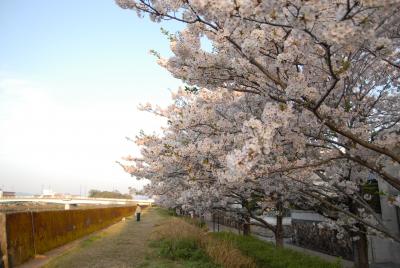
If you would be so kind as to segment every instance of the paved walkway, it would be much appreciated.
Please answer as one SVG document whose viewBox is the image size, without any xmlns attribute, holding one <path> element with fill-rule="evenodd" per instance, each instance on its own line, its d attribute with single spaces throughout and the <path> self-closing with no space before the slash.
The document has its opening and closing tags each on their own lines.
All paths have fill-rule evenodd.
<svg viewBox="0 0 400 268">
<path fill-rule="evenodd" d="M 120 268 L 129 267 L 138 267 L 144 260 L 149 250 L 148 246 L 148 240 L 154 226 L 162 221 L 163 217 L 153 209 L 147 209 L 142 212 L 142 221 L 138 222 L 132 217 L 130 217 L 101 231 L 91 235 L 79 241 L 66 246 L 67 250 L 62 252 L 61 257 L 59 252 L 55 254 L 59 256 L 53 256 L 52 252 L 49 252 L 50 258 L 44 256 L 40 259 L 34 260 L 25 264 L 20 268 L 46 267 L 50 268 L 57 267 L 64 268 L 80 267 L 78 268 L 93 267 L 116 267 Z"/>
</svg>

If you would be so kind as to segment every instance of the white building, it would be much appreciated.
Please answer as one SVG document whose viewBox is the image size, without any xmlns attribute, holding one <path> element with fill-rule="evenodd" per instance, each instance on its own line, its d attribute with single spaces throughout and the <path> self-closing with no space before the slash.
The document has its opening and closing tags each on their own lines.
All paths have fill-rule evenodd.
<svg viewBox="0 0 400 268">
<path fill-rule="evenodd" d="M 53 190 L 49 189 L 44 189 L 43 188 L 42 193 L 40 197 L 55 197 L 55 192 Z"/>
</svg>

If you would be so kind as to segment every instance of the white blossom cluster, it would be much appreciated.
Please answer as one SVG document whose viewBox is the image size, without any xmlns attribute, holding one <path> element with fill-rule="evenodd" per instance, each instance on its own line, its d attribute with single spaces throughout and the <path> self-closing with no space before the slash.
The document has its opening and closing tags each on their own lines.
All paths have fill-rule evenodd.
<svg viewBox="0 0 400 268">
<path fill-rule="evenodd" d="M 399 241 L 400 237 L 386 229 L 374 210 L 373 203 L 378 194 L 366 190 L 378 180 L 387 181 L 395 190 L 400 190 L 400 40 L 400 1 L 392 0 L 345 1 L 311 0 L 307 1 L 195 0 L 191 1 L 171 0 L 117 0 L 121 7 L 135 10 L 142 16 L 147 13 L 155 22 L 172 19 L 184 23 L 187 27 L 170 38 L 173 57 L 159 58 L 157 62 L 186 84 L 186 89 L 179 89 L 173 96 L 173 104 L 164 109 L 146 104 L 142 109 L 166 118 L 169 123 L 161 136 L 141 134 L 135 141 L 142 149 L 142 158 L 127 158 L 122 165 L 129 174 L 152 181 L 150 191 L 161 196 L 164 205 L 198 213 L 223 210 L 246 222 L 251 218 L 280 235 L 280 227 L 263 222 L 260 215 L 272 210 L 281 216 L 289 208 L 313 209 L 329 219 L 325 225 L 336 230 L 338 239 L 347 234 L 356 241 L 373 232 Z M 201 39 L 206 38 L 212 45 L 212 51 L 202 50 Z M 398 206 L 398 197 L 392 197 L 390 203 Z"/>
</svg>

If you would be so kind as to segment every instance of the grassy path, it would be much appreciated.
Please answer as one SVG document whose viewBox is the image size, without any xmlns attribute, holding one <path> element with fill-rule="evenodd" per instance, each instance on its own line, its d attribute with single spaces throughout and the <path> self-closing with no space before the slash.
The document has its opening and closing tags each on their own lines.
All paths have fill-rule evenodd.
<svg viewBox="0 0 400 268">
<path fill-rule="evenodd" d="M 143 211 L 142 222 L 137 222 L 131 217 L 126 219 L 126 221 L 116 224 L 82 241 L 77 247 L 63 255 L 49 262 L 45 267 L 49 268 L 54 267 L 64 267 L 68 268 L 75 267 L 141 267 L 148 257 L 152 253 L 152 249 L 148 247 L 149 237 L 155 225 L 159 224 L 165 217 L 153 208 Z"/>
<path fill-rule="evenodd" d="M 337 268 L 341 266 L 340 262 L 333 263 L 324 261 L 323 259 L 287 249 L 277 249 L 274 245 L 250 236 L 242 236 L 231 233 L 216 233 L 208 234 L 196 225 L 182 219 L 171 217 L 166 210 L 151 208 L 143 211 L 142 222 L 136 222 L 134 218 L 129 218 L 89 237 L 81 241 L 71 250 L 66 252 L 62 255 L 51 260 L 45 267 L 49 268 L 60 267 L 70 268 L 113 267 L 123 268 L 127 267 L 150 268 L 194 268 L 241 267 L 296 268 Z M 152 232 L 154 240 L 150 242 Z"/>
</svg>

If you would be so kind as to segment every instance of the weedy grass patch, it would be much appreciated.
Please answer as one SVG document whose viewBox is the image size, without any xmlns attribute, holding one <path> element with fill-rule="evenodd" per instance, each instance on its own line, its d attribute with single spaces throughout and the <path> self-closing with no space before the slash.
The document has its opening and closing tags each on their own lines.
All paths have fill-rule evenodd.
<svg viewBox="0 0 400 268">
<path fill-rule="evenodd" d="M 177 216 L 175 211 L 171 209 L 167 209 L 159 207 L 153 207 L 152 209 L 156 211 L 158 214 L 159 215 L 166 217 L 175 216 Z"/>
<path fill-rule="evenodd" d="M 151 238 L 153 240 L 152 245 L 158 247 L 160 251 L 160 255 L 173 259 L 183 259 L 202 263 L 203 266 L 198 267 L 218 267 L 241 268 L 252 268 L 256 266 L 252 259 L 243 254 L 228 241 L 223 241 L 217 240 L 207 233 L 205 229 L 192 224 L 182 219 L 176 218 L 171 218 L 155 228 Z"/>
<path fill-rule="evenodd" d="M 175 217 L 169 217 L 162 223 L 155 228 L 151 236 L 151 245 L 157 248 L 160 256 L 172 260 L 184 260 L 195 266 L 186 266 L 189 267 L 198 267 L 253 268 L 257 267 L 264 268 L 341 268 L 341 262 L 339 258 L 336 262 L 328 262 L 318 257 L 309 255 L 285 248 L 276 248 L 273 243 L 266 242 L 252 236 L 245 236 L 227 232 L 211 233 L 194 219 L 181 218 Z"/>
<path fill-rule="evenodd" d="M 249 236 L 242 236 L 232 233 L 223 232 L 219 233 L 213 233 L 212 236 L 216 239 L 222 241 L 230 242 L 241 251 L 241 252 L 250 257 L 256 262 L 257 267 L 264 268 L 331 268 L 342 268 L 340 259 L 338 258 L 337 262 L 329 262 L 317 257 L 304 254 L 290 249 L 282 248 L 276 248 L 274 244 L 260 240 L 255 237 Z"/>
<path fill-rule="evenodd" d="M 213 263 L 201 246 L 199 242 L 204 235 L 204 231 L 195 226 L 187 223 L 180 219 L 176 218 L 172 218 L 155 227 L 155 228 L 151 236 L 151 241 L 150 246 L 157 249 L 160 256 L 167 259 L 175 261 L 184 261 L 186 267 L 216 268 L 220 266 Z"/>
<path fill-rule="evenodd" d="M 150 246 L 157 249 L 159 256 L 165 259 L 173 261 L 177 263 L 181 263 L 184 267 L 201 268 L 217 268 L 221 267 L 213 263 L 205 252 L 199 246 L 196 241 L 189 239 L 175 240 L 167 239 L 164 239 L 151 242 Z"/>
</svg>

